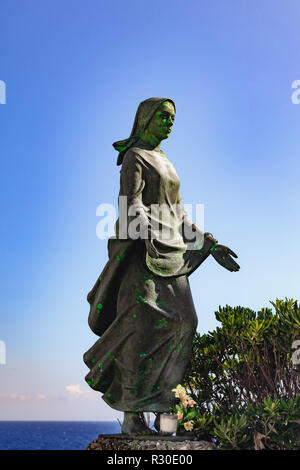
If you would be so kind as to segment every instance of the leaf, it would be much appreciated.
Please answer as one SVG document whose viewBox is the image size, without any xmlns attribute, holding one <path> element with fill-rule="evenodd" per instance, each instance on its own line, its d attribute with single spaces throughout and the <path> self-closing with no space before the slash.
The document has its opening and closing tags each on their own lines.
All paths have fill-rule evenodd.
<svg viewBox="0 0 300 470">
<path fill-rule="evenodd" d="M 189 419 L 194 418 L 196 413 L 195 410 L 191 410 L 193 411 L 189 411 L 187 415 L 186 414 L 185 419 Z"/>
</svg>

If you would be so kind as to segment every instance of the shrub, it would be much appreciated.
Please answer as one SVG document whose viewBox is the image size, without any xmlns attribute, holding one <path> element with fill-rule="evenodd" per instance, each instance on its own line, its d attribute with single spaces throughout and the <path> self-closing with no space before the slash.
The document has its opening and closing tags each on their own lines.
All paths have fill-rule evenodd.
<svg viewBox="0 0 300 470">
<path fill-rule="evenodd" d="M 300 309 L 296 301 L 286 298 L 285 301 L 277 299 L 271 303 L 275 310 L 264 308 L 257 312 L 240 306 L 233 308 L 227 305 L 215 312 L 216 319 L 222 324 L 215 331 L 202 335 L 196 333 L 194 341 L 192 358 L 183 382 L 183 386 L 195 402 L 193 409 L 193 431 L 215 438 L 221 449 L 299 449 L 300 407 L 299 387 L 300 379 L 299 368 L 292 359 L 292 344 L 300 338 Z"/>
</svg>

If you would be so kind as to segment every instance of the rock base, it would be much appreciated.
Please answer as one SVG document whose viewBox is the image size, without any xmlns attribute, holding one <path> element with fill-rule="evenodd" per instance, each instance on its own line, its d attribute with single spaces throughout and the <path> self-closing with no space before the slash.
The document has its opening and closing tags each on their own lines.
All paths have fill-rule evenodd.
<svg viewBox="0 0 300 470">
<path fill-rule="evenodd" d="M 195 439 L 197 438 L 191 437 L 191 438 L 175 436 L 163 436 L 159 435 L 155 436 L 151 435 L 147 436 L 128 436 L 121 434 L 100 434 L 97 439 L 94 440 L 88 445 L 86 450 L 113 450 L 117 451 L 126 450 L 149 450 L 153 451 L 162 450 L 177 450 L 181 451 L 186 450 L 217 450 L 217 449 L 214 443 Z"/>
</svg>

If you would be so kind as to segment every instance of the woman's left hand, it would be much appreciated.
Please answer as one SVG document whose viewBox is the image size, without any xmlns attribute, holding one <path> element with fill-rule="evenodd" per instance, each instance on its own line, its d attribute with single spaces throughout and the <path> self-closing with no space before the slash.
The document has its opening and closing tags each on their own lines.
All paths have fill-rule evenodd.
<svg viewBox="0 0 300 470">
<path fill-rule="evenodd" d="M 212 255 L 217 262 L 222 266 L 228 270 L 232 272 L 237 272 L 240 268 L 240 266 L 232 259 L 231 255 L 236 258 L 238 257 L 231 249 L 223 245 L 217 245 L 213 252 L 212 251 Z"/>
</svg>

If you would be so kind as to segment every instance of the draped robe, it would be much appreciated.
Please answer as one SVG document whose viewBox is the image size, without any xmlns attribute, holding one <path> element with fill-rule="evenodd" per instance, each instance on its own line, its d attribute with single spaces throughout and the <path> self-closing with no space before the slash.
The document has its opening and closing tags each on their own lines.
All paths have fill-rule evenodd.
<svg viewBox="0 0 300 470">
<path fill-rule="evenodd" d="M 85 379 L 92 389 L 103 393 L 103 400 L 116 410 L 140 412 L 144 411 L 165 412 L 174 401 L 174 394 L 171 390 L 182 381 L 191 357 L 193 341 L 198 321 L 193 302 L 188 277 L 209 255 L 209 251 L 216 240 L 211 236 L 206 238 L 198 226 L 192 240 L 190 231 L 187 236 L 184 227 L 191 231 L 192 223 L 183 207 L 180 192 L 180 180 L 174 167 L 163 152 L 131 147 L 125 154 L 121 171 L 119 196 L 126 196 L 128 207 L 134 209 L 132 214 L 120 215 L 120 197 L 119 202 L 119 216 L 115 228 L 116 236 L 108 239 L 108 250 L 109 260 L 88 296 L 90 306 L 89 323 L 91 330 L 101 338 L 84 354 L 84 361 L 90 370 Z M 153 244 L 159 255 L 156 259 L 148 253 L 142 234 L 148 233 L 149 227 Z M 140 235 L 132 235 L 129 228 L 133 220 L 140 228 Z M 153 210 L 153 205 L 164 206 L 164 211 Z M 169 236 L 165 237 L 166 229 Z"/>
</svg>

